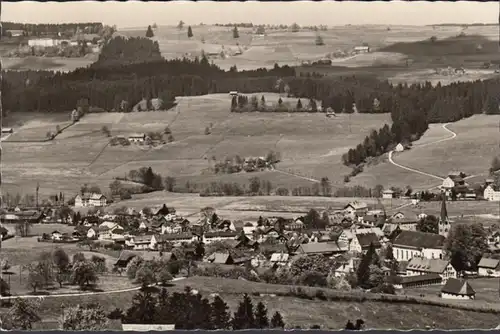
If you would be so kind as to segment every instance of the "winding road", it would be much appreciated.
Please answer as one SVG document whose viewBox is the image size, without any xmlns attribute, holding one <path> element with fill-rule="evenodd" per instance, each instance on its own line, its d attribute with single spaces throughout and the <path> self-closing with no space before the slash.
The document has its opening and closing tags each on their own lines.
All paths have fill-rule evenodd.
<svg viewBox="0 0 500 334">
<path fill-rule="evenodd" d="M 389 152 L 388 158 L 389 162 L 395 166 L 405 170 L 426 176 L 437 179 L 443 181 L 444 179 L 443 177 L 433 174 L 425 172 L 396 163 L 393 159 L 393 156 L 394 150 L 393 150 Z M 446 127 L 451 123 L 447 123 L 442 125 L 443 129 L 451 134 L 451 136 L 435 141 L 432 142 L 414 146 L 414 149 L 419 148 L 426 147 L 424 146 L 432 145 L 446 141 L 451 140 L 457 137 L 457 134 L 451 130 Z"/>
</svg>

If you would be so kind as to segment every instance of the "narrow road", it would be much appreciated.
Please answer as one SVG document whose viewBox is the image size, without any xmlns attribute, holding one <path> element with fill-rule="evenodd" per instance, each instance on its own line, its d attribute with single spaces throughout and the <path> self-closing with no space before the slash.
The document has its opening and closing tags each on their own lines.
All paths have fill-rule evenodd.
<svg viewBox="0 0 500 334">
<path fill-rule="evenodd" d="M 100 295 L 104 295 L 129 292 L 133 291 L 137 291 L 141 289 L 141 286 L 132 288 L 117 290 L 97 292 L 72 293 L 61 294 L 45 295 L 31 295 L 9 296 L 0 296 L 0 300 L 5 300 L 21 298 L 22 299 L 31 299 L 35 298 L 42 299 L 48 298 L 67 297 L 76 297 L 85 296 Z M 179 277 L 172 279 L 172 283 L 173 282 L 185 279 L 187 277 Z"/>
<path fill-rule="evenodd" d="M 284 174 L 292 176 L 306 180 L 316 183 L 320 183 L 321 181 L 319 180 L 306 177 L 296 174 L 294 174 L 280 170 L 276 169 L 273 170 L 273 171 Z"/>
<path fill-rule="evenodd" d="M 389 162 L 395 166 L 405 170 L 426 176 L 437 179 L 442 181 L 445 179 L 435 174 L 428 173 L 412 168 L 401 165 L 395 162 L 394 161 L 392 155 L 393 157 L 394 150 L 390 151 L 388 156 Z M 420 148 L 430 145 L 432 145 L 446 141 L 456 138 L 457 134 L 451 130 L 446 127 L 451 123 L 447 123 L 442 125 L 443 129 L 451 134 L 451 136 L 432 142 L 420 145 L 415 146 L 413 149 Z"/>
</svg>

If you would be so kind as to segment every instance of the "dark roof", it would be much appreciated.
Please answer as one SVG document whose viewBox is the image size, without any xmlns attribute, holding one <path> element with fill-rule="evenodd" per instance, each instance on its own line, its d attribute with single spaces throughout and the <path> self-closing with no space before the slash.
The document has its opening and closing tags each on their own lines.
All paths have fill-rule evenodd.
<svg viewBox="0 0 500 334">
<path fill-rule="evenodd" d="M 500 264 L 500 260 L 499 259 L 495 259 L 484 257 L 482 257 L 478 265 L 478 267 L 486 268 L 490 269 L 494 269 L 498 268 Z"/>
<path fill-rule="evenodd" d="M 190 239 L 193 237 L 193 233 L 189 232 L 181 232 L 183 233 L 178 233 L 160 234 L 155 236 L 156 239 L 158 243 L 169 241 L 181 240 L 186 239 Z"/>
<path fill-rule="evenodd" d="M 238 236 L 238 233 L 235 231 L 214 231 L 212 232 L 207 232 L 204 234 L 206 238 L 207 237 L 234 237 Z"/>
<path fill-rule="evenodd" d="M 356 236 L 362 248 L 362 249 L 367 248 L 369 247 L 372 242 L 374 246 L 376 248 L 382 247 L 377 236 L 375 233 L 364 233 L 362 234 L 356 234 Z"/>
<path fill-rule="evenodd" d="M 444 244 L 445 238 L 444 236 L 432 233 L 428 233 L 416 231 L 408 231 L 404 230 L 399 233 L 399 235 L 394 239 L 393 244 L 395 246 L 403 246 L 417 248 L 431 248 L 438 249 L 442 248 Z"/>
<path fill-rule="evenodd" d="M 424 282 L 428 281 L 437 280 L 441 281 L 442 279 L 440 275 L 435 273 L 431 273 L 429 274 L 410 276 L 403 276 L 398 279 L 399 283 L 403 284 L 407 284 L 420 282 Z"/>
<path fill-rule="evenodd" d="M 467 281 L 453 278 L 450 278 L 445 285 L 441 290 L 441 292 L 453 294 L 458 295 L 466 295 L 468 296 L 475 295 L 475 291 L 474 290 Z"/>
</svg>

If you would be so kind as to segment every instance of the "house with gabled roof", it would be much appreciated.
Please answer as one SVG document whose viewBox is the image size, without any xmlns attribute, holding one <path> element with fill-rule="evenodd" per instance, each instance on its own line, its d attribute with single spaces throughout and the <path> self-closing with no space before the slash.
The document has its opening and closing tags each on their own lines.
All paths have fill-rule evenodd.
<svg viewBox="0 0 500 334">
<path fill-rule="evenodd" d="M 498 259 L 483 257 L 480 261 L 478 265 L 478 274 L 479 276 L 490 277 L 500 277 L 500 260 Z"/>
<path fill-rule="evenodd" d="M 282 252 L 280 253 L 273 253 L 269 261 L 272 265 L 281 266 L 286 265 L 288 262 L 290 258 L 289 254 L 287 253 Z"/>
<path fill-rule="evenodd" d="M 432 233 L 428 233 L 417 231 L 401 231 L 394 239 L 392 242 L 394 258 L 398 261 L 408 261 L 415 256 L 433 259 L 432 258 L 442 259 L 444 255 L 443 247 L 445 240 L 444 236 Z"/>
<path fill-rule="evenodd" d="M 475 294 L 476 294 L 474 290 L 470 284 L 465 280 L 450 278 L 445 285 L 441 290 L 441 298 L 446 299 L 451 299 L 470 300 L 475 299 Z"/>
<path fill-rule="evenodd" d="M 349 244 L 348 249 L 352 252 L 363 253 L 367 251 L 372 243 L 376 250 L 381 248 L 381 244 L 378 236 L 374 233 L 356 233 L 353 238 Z"/>
<path fill-rule="evenodd" d="M 175 246 L 179 246 L 183 244 L 189 244 L 197 240 L 197 237 L 191 232 L 180 232 L 182 233 L 160 234 L 156 234 L 152 236 L 151 243 L 153 249 L 161 248 L 164 244 L 170 244 L 175 247 Z"/>
<path fill-rule="evenodd" d="M 232 257 L 229 253 L 224 253 L 216 252 L 204 258 L 204 262 L 207 262 L 215 264 L 233 264 L 234 262 L 233 258 Z"/>
<path fill-rule="evenodd" d="M 205 232 L 203 235 L 203 243 L 205 244 L 209 244 L 213 242 L 219 241 L 236 240 L 236 238 L 240 235 L 235 231 L 227 230 L 229 231 L 213 231 Z"/>
<path fill-rule="evenodd" d="M 96 193 L 84 193 L 82 194 L 78 194 L 75 198 L 75 207 L 102 207 L 106 206 L 107 202 L 107 201 L 106 197 L 102 194 Z"/>
<path fill-rule="evenodd" d="M 344 213 L 348 215 L 358 215 L 356 216 L 365 215 L 368 211 L 369 209 L 367 204 L 363 202 L 353 201 L 345 206 L 344 209 Z"/>
<path fill-rule="evenodd" d="M 409 276 L 421 275 L 428 274 L 432 273 L 440 275 L 442 279 L 442 284 L 444 284 L 451 278 L 458 278 L 458 273 L 452 265 L 450 261 L 441 259 L 430 259 L 418 257 L 413 257 L 406 266 L 406 275 Z"/>
</svg>

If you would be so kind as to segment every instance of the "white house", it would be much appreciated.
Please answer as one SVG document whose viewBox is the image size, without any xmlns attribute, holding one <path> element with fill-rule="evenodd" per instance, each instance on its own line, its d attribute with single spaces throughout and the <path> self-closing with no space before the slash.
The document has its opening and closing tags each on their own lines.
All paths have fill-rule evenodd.
<svg viewBox="0 0 500 334">
<path fill-rule="evenodd" d="M 404 147 L 402 144 L 403 143 L 400 143 L 395 147 L 395 151 L 398 152 L 403 152 L 405 148 Z"/>
<path fill-rule="evenodd" d="M 133 134 L 128 137 L 128 140 L 131 142 L 137 143 L 138 142 L 144 142 L 146 138 L 146 135 L 143 133 L 139 133 L 141 134 Z"/>
<path fill-rule="evenodd" d="M 370 51 L 370 50 L 369 46 L 356 46 L 353 51 L 358 54 L 361 53 L 369 53 Z"/>
<path fill-rule="evenodd" d="M 474 290 L 467 281 L 458 279 L 450 278 L 442 289 L 441 292 L 441 298 L 446 299 L 474 300 L 475 296 L 475 292 Z"/>
<path fill-rule="evenodd" d="M 485 189 L 483 195 L 484 198 L 489 201 L 500 201 L 500 191 L 496 191 L 493 185 L 489 184 Z"/>
<path fill-rule="evenodd" d="M 75 207 L 90 207 L 92 206 L 97 207 L 101 207 L 106 206 L 107 202 L 107 200 L 105 196 L 101 194 L 93 193 L 85 193 L 82 195 L 83 194 L 78 194 L 75 198 Z"/>
<path fill-rule="evenodd" d="M 124 230 L 121 226 L 113 222 L 103 222 L 100 226 L 99 224 L 98 233 L 99 231 L 98 239 L 101 240 L 109 240 L 107 241 L 116 240 L 123 240 L 124 238 L 123 234 Z"/>
<path fill-rule="evenodd" d="M 270 262 L 273 266 L 274 265 L 282 266 L 287 264 L 289 260 L 289 254 L 285 253 L 274 253 L 271 255 Z"/>
<path fill-rule="evenodd" d="M 152 244 L 152 235 L 144 235 L 142 236 L 135 236 L 130 239 L 129 244 L 129 245 L 134 247 L 132 248 L 135 250 L 146 250 L 153 249 Z"/>
<path fill-rule="evenodd" d="M 51 233 L 51 239 L 57 241 L 62 240 L 62 234 L 58 231 L 56 230 Z"/>
<path fill-rule="evenodd" d="M 378 237 L 375 233 L 358 233 L 354 235 L 351 241 L 348 245 L 348 249 L 352 252 L 363 253 L 367 251 L 372 243 L 376 249 L 381 249 L 381 244 Z"/>
<path fill-rule="evenodd" d="M 390 189 L 386 189 L 388 190 L 384 190 L 382 196 L 383 199 L 392 199 L 394 196 L 394 191 Z"/>
<path fill-rule="evenodd" d="M 431 259 L 442 259 L 444 255 L 443 247 L 444 245 L 445 237 L 441 235 L 416 231 L 401 231 L 399 235 L 392 241 L 394 258 L 398 261 L 408 261 L 416 256 Z"/>
<path fill-rule="evenodd" d="M 430 274 L 437 274 L 442 278 L 441 284 L 445 284 L 450 278 L 457 278 L 457 272 L 453 266 L 451 265 L 450 261 L 439 259 L 429 259 L 418 257 L 413 257 L 408 263 L 406 267 L 406 276 L 412 276 Z"/>
<path fill-rule="evenodd" d="M 442 188 L 446 190 L 452 189 L 455 185 L 455 182 L 449 175 L 444 181 L 443 179 Z"/>
<path fill-rule="evenodd" d="M 492 277 L 500 277 L 500 260 L 498 259 L 487 258 L 483 257 L 480 261 L 478 265 L 478 272 L 479 276 Z"/>
<path fill-rule="evenodd" d="M 367 203 L 355 201 L 348 204 L 344 207 L 344 213 L 347 215 L 365 215 L 368 211 L 369 209 Z"/>
<path fill-rule="evenodd" d="M 29 48 L 30 47 L 51 47 L 58 46 L 60 42 L 57 40 L 50 38 L 42 38 L 38 39 L 32 39 L 28 41 Z"/>
</svg>

